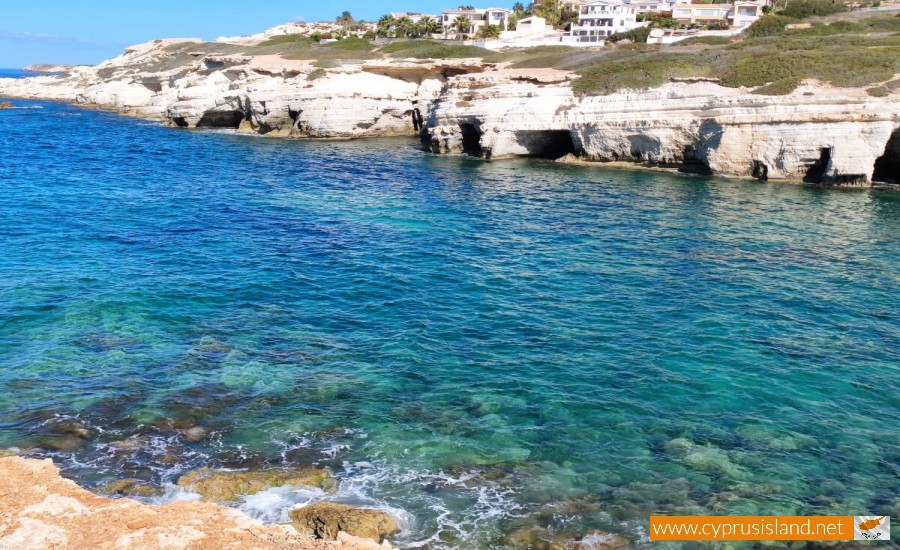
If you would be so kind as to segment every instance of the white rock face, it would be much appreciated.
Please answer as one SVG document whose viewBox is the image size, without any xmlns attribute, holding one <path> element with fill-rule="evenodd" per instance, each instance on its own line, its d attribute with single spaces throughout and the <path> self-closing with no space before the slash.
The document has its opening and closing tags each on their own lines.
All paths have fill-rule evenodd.
<svg viewBox="0 0 900 550">
<path fill-rule="evenodd" d="M 276 56 L 209 53 L 220 51 L 242 51 L 238 46 L 218 45 L 211 49 L 196 39 L 168 39 L 132 46 L 122 55 L 94 67 L 75 67 L 66 76 L 41 76 L 25 79 L 0 79 L 0 96 L 62 100 L 165 121 L 179 127 L 223 127 L 263 135 L 326 138 L 413 135 L 423 132 L 434 153 L 466 152 L 490 158 L 517 156 L 562 157 L 599 162 L 629 162 L 704 173 L 764 179 L 799 180 L 846 186 L 869 186 L 877 163 L 896 182 L 900 133 L 900 94 L 877 99 L 858 89 L 836 89 L 809 82 L 787 96 L 766 97 L 704 81 L 670 83 L 654 90 L 581 97 L 572 93 L 570 73 L 548 69 L 499 69 L 478 60 L 423 61 L 384 60 L 320 69 L 309 61 L 286 60 Z M 184 45 L 197 43 L 196 52 Z"/>
<path fill-rule="evenodd" d="M 427 127 L 433 152 L 470 152 L 492 158 L 515 156 L 545 156 L 549 158 L 571 152 L 589 161 L 624 161 L 681 168 L 688 171 L 765 179 L 806 180 L 836 185 L 865 186 L 871 182 L 876 159 L 883 155 L 893 132 L 900 128 L 900 97 L 871 98 L 861 90 L 835 89 L 813 84 L 804 85 L 788 96 L 770 97 L 751 94 L 746 90 L 725 88 L 709 82 L 671 83 L 650 91 L 617 93 L 605 96 L 577 97 L 567 84 L 526 81 L 519 77 L 502 78 L 497 72 L 454 78 L 434 107 Z"/>
</svg>

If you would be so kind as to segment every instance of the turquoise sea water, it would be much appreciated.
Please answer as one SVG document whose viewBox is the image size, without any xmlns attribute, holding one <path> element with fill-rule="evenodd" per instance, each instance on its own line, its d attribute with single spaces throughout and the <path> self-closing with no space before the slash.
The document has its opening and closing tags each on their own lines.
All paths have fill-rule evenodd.
<svg viewBox="0 0 900 550">
<path fill-rule="evenodd" d="M 406 548 L 495 548 L 516 528 L 535 524 L 575 535 L 594 528 L 644 540 L 649 513 L 900 515 L 900 193 L 836 191 L 524 161 L 490 162 L 427 155 L 406 139 L 335 142 L 287 141 L 173 130 L 150 123 L 53 104 L 15 102 L 44 109 L 0 111 L 0 447 L 17 446 L 57 460 L 66 474 L 89 486 L 123 476 L 165 484 L 199 465 L 235 467 L 314 463 L 332 468 L 344 483 L 333 499 L 391 509 L 406 525 L 394 542 Z M 243 509 L 267 521 L 282 521 L 289 506 L 322 494 L 279 490 L 240 503 Z M 72 443 L 49 428 L 59 416 L 79 418 L 97 437 Z M 206 426 L 211 437 L 188 443 L 171 424 Z M 141 444 L 128 452 L 113 451 L 107 443 L 130 438 Z"/>
</svg>

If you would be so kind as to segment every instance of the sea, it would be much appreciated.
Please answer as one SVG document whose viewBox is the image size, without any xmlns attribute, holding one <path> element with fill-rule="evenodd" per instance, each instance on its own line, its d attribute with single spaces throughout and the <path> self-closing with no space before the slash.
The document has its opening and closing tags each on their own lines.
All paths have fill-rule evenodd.
<svg viewBox="0 0 900 550">
<path fill-rule="evenodd" d="M 596 530 L 619 534 L 641 548 L 680 548 L 679 543 L 648 542 L 650 514 L 771 515 L 900 515 L 900 192 L 839 190 L 527 160 L 489 161 L 424 153 L 414 138 L 343 141 L 284 140 L 185 130 L 61 104 L 13 100 L 18 108 L 0 112 L 0 446 L 57 462 L 65 476 L 93 489 L 118 478 L 135 478 L 161 488 L 153 503 L 193 497 L 173 484 L 182 473 L 200 467 L 239 469 L 314 465 L 330 469 L 341 484 L 335 493 L 293 488 L 272 489 L 233 504 L 263 522 L 283 522 L 290 507 L 322 499 L 390 510 L 404 530 L 389 540 L 403 548 L 512 548 L 528 530 L 574 539 Z M 59 428 L 61 419 L 78 422 L 91 433 L 80 437 Z M 208 436 L 196 442 L 185 437 L 184 426 L 201 426 Z"/>
</svg>

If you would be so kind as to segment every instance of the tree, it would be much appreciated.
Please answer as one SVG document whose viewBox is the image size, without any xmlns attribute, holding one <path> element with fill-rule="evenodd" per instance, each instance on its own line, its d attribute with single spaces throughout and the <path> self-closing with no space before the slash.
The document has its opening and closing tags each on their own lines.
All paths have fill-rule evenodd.
<svg viewBox="0 0 900 550">
<path fill-rule="evenodd" d="M 428 36 L 442 31 L 442 26 L 432 17 L 424 16 L 417 24 L 419 36 Z"/>
<path fill-rule="evenodd" d="M 384 15 L 378 20 L 376 34 L 382 37 L 389 37 L 394 35 L 396 24 L 396 20 L 390 15 Z"/>
<path fill-rule="evenodd" d="M 458 15 L 454 20 L 452 25 L 458 34 L 464 35 L 464 34 L 468 33 L 471 28 L 472 24 L 469 18 L 463 15 Z"/>
<path fill-rule="evenodd" d="M 514 12 L 514 16 L 518 19 L 523 18 L 527 14 L 525 6 L 520 2 L 516 2 L 512 7 L 512 11 Z"/>
<path fill-rule="evenodd" d="M 349 11 L 344 11 L 341 15 L 336 18 L 335 21 L 340 24 L 344 27 L 345 33 L 349 34 L 350 26 L 354 23 L 354 19 Z"/>
<path fill-rule="evenodd" d="M 470 5 L 461 5 L 457 8 L 460 10 L 473 10 L 475 9 L 474 6 Z"/>
<path fill-rule="evenodd" d="M 416 35 L 416 26 L 412 19 L 407 16 L 404 16 L 396 20 L 395 31 L 396 36 L 401 37 L 412 37 Z"/>
<path fill-rule="evenodd" d="M 534 13 L 536 15 L 545 19 L 548 25 L 555 27 L 559 25 L 562 13 L 562 9 L 559 0 L 541 0 Z"/>
<path fill-rule="evenodd" d="M 503 30 L 499 25 L 488 24 L 481 27 L 478 32 L 478 37 L 484 39 L 494 39 L 499 38 Z"/>
</svg>

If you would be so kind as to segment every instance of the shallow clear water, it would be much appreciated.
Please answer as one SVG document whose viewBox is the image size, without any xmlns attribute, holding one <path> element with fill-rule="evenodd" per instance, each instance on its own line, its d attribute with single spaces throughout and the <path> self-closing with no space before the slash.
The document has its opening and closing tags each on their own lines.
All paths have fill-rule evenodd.
<svg viewBox="0 0 900 550">
<path fill-rule="evenodd" d="M 29 453 L 55 457 L 69 475 L 90 486 L 119 475 L 167 483 L 197 465 L 323 464 L 344 480 L 336 499 L 391 508 L 406 521 L 401 546 L 486 548 L 500 546 L 503 534 L 534 523 L 574 533 L 603 528 L 640 541 L 651 512 L 737 514 L 891 514 L 900 511 L 900 396 L 900 194 L 864 191 L 844 192 L 522 161 L 494 162 L 424 155 L 410 139 L 333 142 L 285 141 L 175 130 L 112 115 L 43 103 L 44 110 L 0 111 L 0 446 L 39 447 Z M 269 521 L 283 520 L 288 506 L 324 495 L 282 489 L 248 500 L 242 508 Z M 47 422 L 59 415 L 75 416 L 101 433 L 66 450 L 54 452 Z M 214 435 L 191 444 L 168 425 L 172 421 L 205 425 Z M 131 437 L 142 443 L 134 452 L 113 452 L 106 443 Z"/>
</svg>

